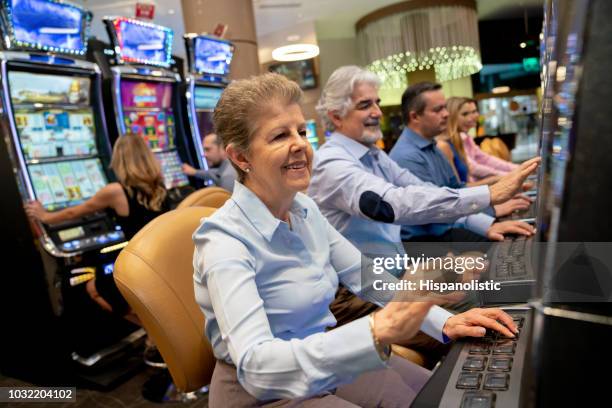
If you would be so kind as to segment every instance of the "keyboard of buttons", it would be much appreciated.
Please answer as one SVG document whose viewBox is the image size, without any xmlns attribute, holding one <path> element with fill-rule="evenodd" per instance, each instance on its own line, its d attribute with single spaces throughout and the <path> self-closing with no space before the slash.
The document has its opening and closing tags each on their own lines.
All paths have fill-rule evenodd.
<svg viewBox="0 0 612 408">
<path fill-rule="evenodd" d="M 482 408 L 493 407 L 497 398 L 496 393 L 508 390 L 512 372 L 514 356 L 519 338 L 518 333 L 514 339 L 488 329 L 484 337 L 470 341 L 465 347 L 468 353 L 463 362 L 455 387 L 459 390 L 465 390 L 461 402 L 461 408 Z M 519 334 L 526 319 L 518 313 L 513 315 L 513 320 L 519 329 Z"/>
</svg>

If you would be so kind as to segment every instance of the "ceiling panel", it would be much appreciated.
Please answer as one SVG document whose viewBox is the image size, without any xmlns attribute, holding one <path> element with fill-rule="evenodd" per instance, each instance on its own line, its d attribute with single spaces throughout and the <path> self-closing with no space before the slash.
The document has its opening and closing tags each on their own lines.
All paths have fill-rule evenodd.
<svg viewBox="0 0 612 408">
<path fill-rule="evenodd" d="M 373 11 L 388 5 L 398 3 L 398 0 L 253 0 L 258 36 L 263 36 L 278 31 L 290 28 L 294 23 L 314 20 L 328 22 L 334 21 L 338 31 L 344 34 L 348 31 L 354 33 L 354 24 L 363 16 Z M 530 16 L 536 13 L 540 13 L 543 5 L 543 0 L 477 0 L 479 19 L 493 19 L 522 17 L 525 9 Z"/>
</svg>

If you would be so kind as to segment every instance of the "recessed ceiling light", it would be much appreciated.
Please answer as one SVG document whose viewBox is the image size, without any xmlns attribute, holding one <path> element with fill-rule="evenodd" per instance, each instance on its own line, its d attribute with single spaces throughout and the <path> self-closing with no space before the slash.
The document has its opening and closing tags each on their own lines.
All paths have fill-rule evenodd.
<svg viewBox="0 0 612 408">
<path fill-rule="evenodd" d="M 285 46 L 277 48 L 272 51 L 272 56 L 274 60 L 279 61 L 295 61 L 309 59 L 315 57 L 319 54 L 319 47 L 315 45 L 311 44 L 293 44 Z"/>
<path fill-rule="evenodd" d="M 171 15 L 175 14 L 175 10 L 173 9 L 169 9 L 168 12 L 169 15 Z"/>
<path fill-rule="evenodd" d="M 519 44 L 520 48 L 526 48 L 527 44 L 524 42 L 522 42 Z"/>
<path fill-rule="evenodd" d="M 501 87 L 496 87 L 492 89 L 492 93 L 497 94 L 506 93 L 510 91 L 510 87 L 506 86 L 499 86 Z"/>
</svg>

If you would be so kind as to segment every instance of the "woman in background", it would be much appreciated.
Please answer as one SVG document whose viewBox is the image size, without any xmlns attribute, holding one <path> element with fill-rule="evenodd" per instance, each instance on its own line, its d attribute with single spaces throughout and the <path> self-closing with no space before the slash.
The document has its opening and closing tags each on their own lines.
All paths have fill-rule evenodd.
<svg viewBox="0 0 612 408">
<path fill-rule="evenodd" d="M 462 182 L 466 183 L 474 181 L 487 184 L 496 180 L 496 176 L 502 176 L 515 169 L 518 165 L 498 158 L 482 151 L 468 134 L 469 130 L 476 127 L 478 115 L 477 105 L 475 100 L 463 97 L 452 97 L 447 99 L 447 109 L 449 113 L 447 131 L 437 139 L 437 146 L 445 155 L 449 161 L 454 167 L 457 175 Z"/>
<path fill-rule="evenodd" d="M 143 139 L 137 136 L 127 135 L 119 138 L 115 143 L 110 166 L 118 180 L 105 186 L 83 203 L 54 212 L 47 211 L 38 200 L 26 204 L 26 212 L 31 217 L 46 224 L 54 224 L 76 219 L 100 211 L 109 210 L 123 230 L 126 240 L 130 239 L 151 220 L 169 209 L 168 195 L 164 185 L 160 164 Z M 111 277 L 88 281 L 86 287 L 89 294 L 103 309 L 119 314 L 131 320 L 136 316 L 131 316 L 130 307 L 118 291 Z"/>
</svg>

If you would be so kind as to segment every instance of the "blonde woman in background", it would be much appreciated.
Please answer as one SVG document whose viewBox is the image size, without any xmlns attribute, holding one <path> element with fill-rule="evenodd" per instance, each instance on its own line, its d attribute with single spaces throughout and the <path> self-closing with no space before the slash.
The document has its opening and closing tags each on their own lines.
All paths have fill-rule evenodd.
<svg viewBox="0 0 612 408">
<path fill-rule="evenodd" d="M 163 182 L 160 164 L 143 139 L 137 136 L 128 135 L 119 138 L 114 146 L 111 162 L 111 167 L 118 181 L 110 183 L 95 193 L 92 197 L 80 204 L 57 211 L 51 212 L 47 211 L 38 200 L 26 204 L 26 211 L 29 216 L 46 224 L 54 224 L 76 219 L 100 211 L 108 210 L 114 215 L 117 222 L 121 227 L 127 240 L 131 239 L 138 231 L 154 218 L 169 209 L 168 195 Z M 87 290 L 91 297 L 104 309 L 124 316 L 130 312 L 129 307 L 116 288 L 111 276 L 109 279 L 99 279 L 87 282 Z"/>
<path fill-rule="evenodd" d="M 449 113 L 447 131 L 438 138 L 437 147 L 442 151 L 453 166 L 458 177 L 464 183 L 476 181 L 480 184 L 488 184 L 496 180 L 496 176 L 502 176 L 515 169 L 518 165 L 493 156 L 482 151 L 468 134 L 469 130 L 475 127 L 477 123 L 478 113 L 476 101 L 465 97 L 452 97 L 447 99 L 447 109 Z"/>
</svg>

